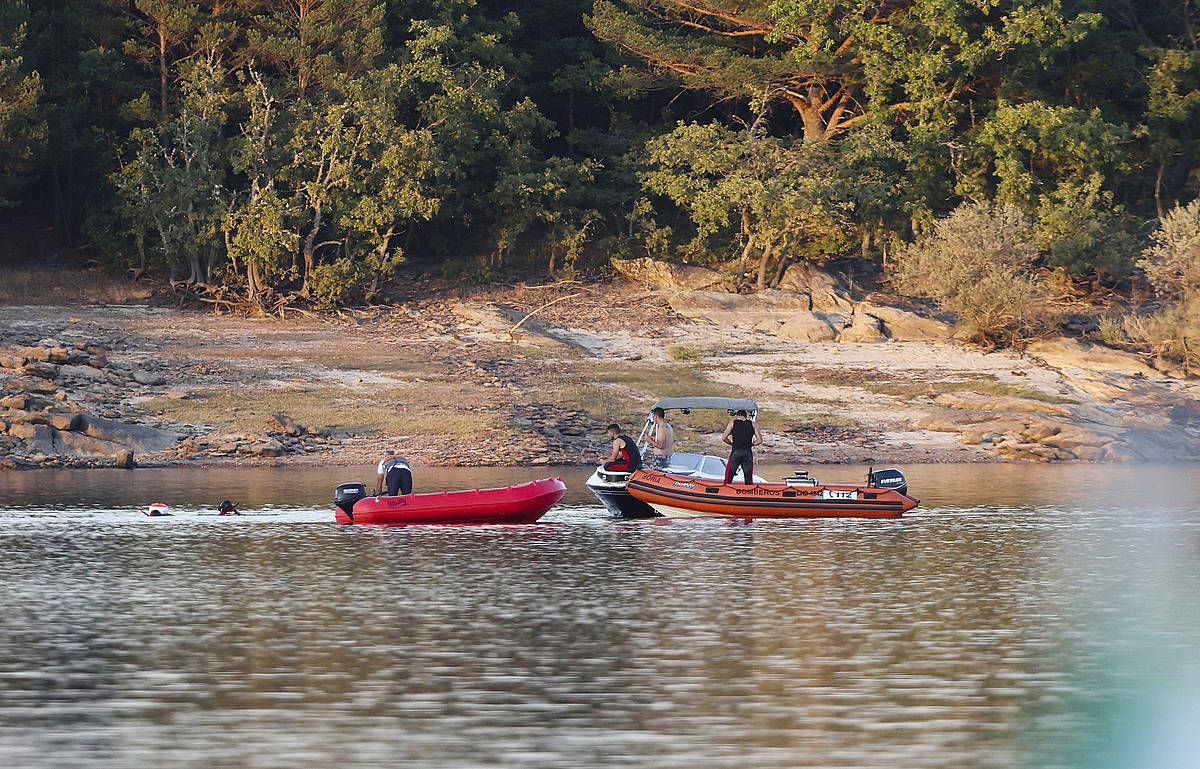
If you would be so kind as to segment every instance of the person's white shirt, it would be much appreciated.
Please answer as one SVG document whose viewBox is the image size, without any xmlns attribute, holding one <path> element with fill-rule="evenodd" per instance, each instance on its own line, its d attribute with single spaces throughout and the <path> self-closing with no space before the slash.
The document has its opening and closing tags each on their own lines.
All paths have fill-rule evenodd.
<svg viewBox="0 0 1200 769">
<path fill-rule="evenodd" d="M 406 460 L 402 457 L 394 455 L 389 455 L 379 462 L 377 469 L 378 476 L 386 476 L 387 472 L 393 467 L 397 466 L 412 470 Z"/>
</svg>

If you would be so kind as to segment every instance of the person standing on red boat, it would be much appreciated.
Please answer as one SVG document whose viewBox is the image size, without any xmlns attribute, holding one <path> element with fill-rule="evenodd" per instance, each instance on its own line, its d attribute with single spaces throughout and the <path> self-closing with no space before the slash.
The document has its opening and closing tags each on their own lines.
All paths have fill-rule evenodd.
<svg viewBox="0 0 1200 769">
<path fill-rule="evenodd" d="M 723 435 L 723 441 L 731 446 L 731 453 L 726 467 L 725 484 L 731 483 L 734 475 L 740 467 L 743 472 L 743 483 L 749 484 L 753 483 L 753 446 L 759 445 L 763 442 L 762 435 L 755 421 L 749 419 L 747 410 L 737 410 L 735 415 L 728 425 Z"/>
<path fill-rule="evenodd" d="M 613 423 L 606 428 L 606 433 L 609 439 L 613 441 L 612 451 L 604 465 L 604 469 L 615 472 L 633 472 L 641 468 L 642 464 L 640 452 L 635 441 L 622 433 L 619 424 Z"/>
<path fill-rule="evenodd" d="M 407 495 L 412 493 L 413 481 L 411 470 L 407 461 L 393 450 L 389 450 L 388 454 L 379 463 L 377 470 L 376 496 L 380 496 L 386 486 L 387 496 Z"/>
</svg>

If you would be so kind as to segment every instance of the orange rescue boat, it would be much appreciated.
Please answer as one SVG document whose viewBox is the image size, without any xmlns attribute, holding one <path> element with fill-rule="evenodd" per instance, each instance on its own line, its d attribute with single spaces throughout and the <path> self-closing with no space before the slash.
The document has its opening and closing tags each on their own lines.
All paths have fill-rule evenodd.
<svg viewBox="0 0 1200 769">
<path fill-rule="evenodd" d="M 860 485 L 821 484 L 802 471 L 781 483 L 728 484 L 721 482 L 642 469 L 630 476 L 628 491 L 634 497 L 650 505 L 656 511 L 667 518 L 719 517 L 742 518 L 828 518 L 833 517 L 898 518 L 919 504 L 919 500 L 908 496 L 907 482 L 899 470 L 889 469 L 868 473 L 867 483 Z"/>
</svg>

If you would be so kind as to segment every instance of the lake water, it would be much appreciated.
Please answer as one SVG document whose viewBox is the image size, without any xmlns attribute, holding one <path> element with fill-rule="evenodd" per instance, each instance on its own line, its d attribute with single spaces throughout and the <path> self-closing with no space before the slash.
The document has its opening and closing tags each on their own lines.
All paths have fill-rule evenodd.
<svg viewBox="0 0 1200 769">
<path fill-rule="evenodd" d="M 331 489 L 337 482 L 368 478 L 372 469 L 51 471 L 0 474 L 0 766 L 25 769 L 87 767 L 471 767 L 756 767 L 1113 767 L 1175 769 L 1200 766 L 1200 467 L 924 466 L 905 468 L 922 506 L 901 521 L 613 521 L 584 489 L 585 469 L 562 471 L 572 491 L 539 525 L 519 527 L 342 528 L 332 524 Z M 503 484 L 539 476 L 527 469 L 417 471 L 423 489 Z M 864 468 L 815 468 L 823 480 L 857 480 Z M 139 511 L 156 500 L 177 508 L 174 518 L 150 519 Z M 249 515 L 222 519 L 211 512 L 227 496 Z"/>
</svg>

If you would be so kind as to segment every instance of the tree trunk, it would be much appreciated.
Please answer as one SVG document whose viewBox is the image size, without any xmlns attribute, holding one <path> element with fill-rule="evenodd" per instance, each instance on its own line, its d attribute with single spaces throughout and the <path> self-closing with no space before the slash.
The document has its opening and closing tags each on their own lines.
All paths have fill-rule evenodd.
<svg viewBox="0 0 1200 769">
<path fill-rule="evenodd" d="M 760 258 L 756 283 L 756 289 L 760 291 L 766 289 L 766 278 L 771 258 L 774 252 L 773 243 L 767 242 L 763 248 Z"/>
<path fill-rule="evenodd" d="M 1165 168 L 1165 161 L 1160 161 L 1159 167 L 1156 176 L 1154 194 L 1157 215 L 1160 220 L 1164 217 L 1164 213 L 1161 196 L 1162 184 Z"/>
<path fill-rule="evenodd" d="M 817 108 L 813 106 L 811 100 L 798 95 L 788 94 L 786 98 L 800 116 L 803 126 L 804 142 L 823 141 L 827 138 L 827 127 L 824 119 Z"/>
<path fill-rule="evenodd" d="M 304 240 L 302 252 L 304 265 L 304 271 L 301 290 L 302 295 L 307 296 L 309 275 L 313 269 L 315 261 L 315 239 L 319 232 L 322 220 L 322 209 L 318 205 L 314 210 L 313 224 Z"/>
<path fill-rule="evenodd" d="M 779 251 L 780 257 L 778 265 L 775 271 L 774 277 L 769 286 L 769 287 L 774 288 L 778 287 L 781 282 L 788 267 L 793 263 L 793 259 L 787 254 L 790 246 L 790 240 L 785 242 Z"/>
<path fill-rule="evenodd" d="M 168 109 L 167 100 L 168 87 L 167 48 L 167 37 L 166 33 L 165 20 L 160 20 L 158 28 L 159 52 L 160 100 L 160 109 L 162 117 L 166 118 Z"/>
</svg>

